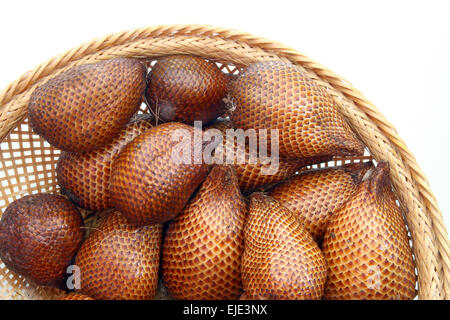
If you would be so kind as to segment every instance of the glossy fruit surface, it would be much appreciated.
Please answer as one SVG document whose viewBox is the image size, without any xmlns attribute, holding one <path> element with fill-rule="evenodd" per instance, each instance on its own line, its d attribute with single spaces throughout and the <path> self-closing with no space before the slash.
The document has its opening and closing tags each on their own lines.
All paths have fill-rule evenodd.
<svg viewBox="0 0 450 320">
<path fill-rule="evenodd" d="M 183 55 L 175 55 L 161 58 L 157 62 L 153 67 L 148 77 L 148 85 L 146 93 L 147 100 L 154 113 L 165 121 L 176 121 L 191 124 L 196 120 L 202 121 L 206 123 L 212 121 L 225 112 L 225 106 L 222 100 L 226 93 L 228 81 L 227 75 L 220 71 L 216 64 L 198 57 Z"/>
<path fill-rule="evenodd" d="M 367 172 L 353 197 L 339 210 L 333 215 L 325 235 L 323 245 L 323 251 L 328 264 L 328 279 L 325 294 L 325 299 L 412 299 L 416 296 L 415 287 L 416 280 L 413 259 L 406 228 L 401 212 L 396 203 L 389 177 L 389 167 L 387 163 L 381 161 L 376 168 Z"/>
<path fill-rule="evenodd" d="M 309 165 L 323 162 L 331 160 L 331 156 L 296 159 L 286 158 L 282 156 L 271 155 L 271 149 L 267 150 L 267 164 L 264 159 L 259 155 L 257 150 L 253 154 L 254 160 L 252 160 L 249 148 L 250 144 L 247 137 L 244 144 L 240 143 L 238 137 L 245 136 L 244 131 L 241 136 L 238 131 L 232 131 L 234 135 L 226 134 L 235 128 L 229 120 L 218 121 L 211 126 L 207 127 L 206 130 L 215 129 L 219 130 L 222 135 L 222 143 L 215 149 L 214 156 L 223 161 L 223 163 L 232 164 L 235 168 L 241 190 L 244 192 L 248 192 L 266 187 L 283 180 L 287 179 L 301 169 Z M 210 131 L 211 135 L 215 134 L 215 131 Z"/>
<path fill-rule="evenodd" d="M 265 61 L 251 64 L 234 80 L 230 83 L 229 94 L 231 119 L 235 128 L 254 129 L 278 130 L 280 155 L 292 158 L 304 158 L 331 155 L 345 156 L 352 155 L 363 155 L 364 147 L 339 112 L 330 94 L 297 66 L 289 63 L 276 61 Z"/>
<path fill-rule="evenodd" d="M 104 217 L 96 229 L 82 245 L 75 259 L 75 263 L 80 269 L 80 277 L 81 288 L 79 292 L 99 300 L 143 300 L 152 299 L 156 293 L 158 280 L 159 261 L 162 237 L 162 224 L 137 227 L 129 223 L 118 211 L 114 211 Z"/>
<path fill-rule="evenodd" d="M 3 214 L 0 223 L 0 259 L 9 269 L 40 285 L 59 287 L 63 287 L 63 278 L 66 274 L 67 269 L 80 246 L 83 239 L 83 222 L 79 211 L 71 202 L 62 196 L 49 194 L 35 194 L 23 197 L 11 203 Z"/>
<path fill-rule="evenodd" d="M 244 199 L 240 193 L 236 176 L 233 168 L 229 166 L 215 166 L 201 186 L 198 192 L 181 213 L 170 224 L 165 237 L 163 248 L 162 270 L 165 284 L 171 295 L 177 299 L 209 300 L 214 299 L 237 299 L 242 292 L 241 275 L 241 257 L 244 246 L 244 239 L 243 230 L 247 207 Z"/>
<path fill-rule="evenodd" d="M 62 187 L 62 192 L 81 207 L 91 210 L 104 210 L 112 207 L 109 192 L 110 179 L 113 161 L 124 146 L 130 142 L 136 137 L 152 127 L 152 118 L 148 115 L 139 115 L 132 119 L 122 131 L 113 140 L 103 147 L 89 152 L 75 153 L 62 151 L 56 167 L 58 183 Z"/>
<path fill-rule="evenodd" d="M 31 96 L 28 109 L 29 120 L 33 130 L 55 147 L 66 151 L 77 152 L 89 151 L 101 147 L 114 138 L 123 128 L 137 111 L 142 102 L 146 83 L 145 78 L 147 69 L 139 60 L 126 58 L 117 58 L 96 63 L 77 66 L 70 69 L 63 73 L 52 78 L 34 91 Z"/>
<path fill-rule="evenodd" d="M 148 130 L 136 138 L 124 148 L 114 161 L 110 189 L 111 200 L 114 207 L 127 217 L 130 222 L 139 225 L 163 223 L 172 219 L 184 208 L 193 192 L 207 176 L 210 167 L 202 161 L 202 141 L 200 129 L 199 139 L 194 138 L 194 127 L 180 123 L 172 122 L 159 125 Z M 200 155 L 200 159 L 195 159 L 196 155 Z"/>
<path fill-rule="evenodd" d="M 374 165 L 370 162 L 360 163 L 349 164 L 337 167 L 332 167 L 307 170 L 275 186 L 268 194 L 276 199 L 284 206 L 293 212 L 301 221 L 317 242 L 321 242 L 328 224 L 334 212 L 340 208 L 347 200 L 353 196 L 363 176 Z"/>
<path fill-rule="evenodd" d="M 246 299 L 302 300 L 307 299 L 321 299 L 322 297 L 327 276 L 325 259 L 317 244 L 296 218 L 295 215 L 272 198 L 261 193 L 254 193 L 251 197 L 249 212 L 245 227 L 245 247 L 242 262 L 242 280 Z"/>
</svg>

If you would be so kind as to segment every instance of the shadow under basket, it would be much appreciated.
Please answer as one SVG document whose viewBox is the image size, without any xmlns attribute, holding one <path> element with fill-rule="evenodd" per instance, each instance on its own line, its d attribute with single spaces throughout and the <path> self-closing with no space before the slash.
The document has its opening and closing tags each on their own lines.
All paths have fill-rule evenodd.
<svg viewBox="0 0 450 320">
<path fill-rule="evenodd" d="M 150 68 L 153 61 L 165 55 L 180 54 L 196 55 L 217 62 L 225 73 L 238 73 L 241 68 L 253 62 L 267 60 L 290 61 L 303 69 L 332 95 L 341 112 L 367 148 L 367 156 L 334 160 L 321 166 L 339 165 L 343 163 L 373 160 L 378 161 L 383 160 L 389 162 L 392 183 L 400 206 L 404 213 L 410 235 L 417 272 L 418 298 L 423 299 L 450 299 L 450 247 L 442 215 L 426 178 L 409 150 L 394 128 L 372 103 L 368 100 L 346 80 L 295 50 L 279 43 L 238 31 L 201 25 L 164 25 L 111 34 L 76 47 L 47 61 L 8 85 L 0 94 L 0 206 L 2 213 L 11 202 L 28 194 L 43 192 L 58 193 L 55 169 L 60 152 L 34 133 L 28 125 L 27 118 L 28 101 L 35 88 L 57 75 L 74 66 L 119 57 L 134 57 L 145 61 Z M 65 293 L 55 289 L 39 287 L 12 272 L 0 261 L 0 299 L 54 299 Z M 82 210 L 87 228 L 96 221 L 95 214 Z M 147 112 L 144 105 L 141 112 Z"/>
</svg>

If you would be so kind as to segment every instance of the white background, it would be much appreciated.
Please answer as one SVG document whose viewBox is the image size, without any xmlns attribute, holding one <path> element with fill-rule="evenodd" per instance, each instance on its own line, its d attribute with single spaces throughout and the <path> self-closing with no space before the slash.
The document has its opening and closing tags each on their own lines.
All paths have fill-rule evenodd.
<svg viewBox="0 0 450 320">
<path fill-rule="evenodd" d="M 450 1 L 283 1 L 279 0 L 265 1 L 192 1 L 130 1 L 18 1 L 2 2 L 0 20 L 0 88 L 43 61 L 82 43 L 107 34 L 135 28 L 161 24 L 188 23 L 208 24 L 236 29 L 281 42 L 302 52 L 350 81 L 353 85 L 364 93 L 395 126 L 400 135 L 404 139 L 428 178 L 445 218 L 446 225 L 450 227 L 450 195 L 447 188 L 450 178 L 450 118 Z"/>
</svg>

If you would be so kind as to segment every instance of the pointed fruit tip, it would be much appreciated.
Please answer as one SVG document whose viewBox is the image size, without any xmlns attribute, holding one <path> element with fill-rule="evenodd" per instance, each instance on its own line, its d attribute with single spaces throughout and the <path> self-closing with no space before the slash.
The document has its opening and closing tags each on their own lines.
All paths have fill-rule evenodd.
<svg viewBox="0 0 450 320">
<path fill-rule="evenodd" d="M 376 193 L 380 192 L 383 188 L 389 181 L 390 171 L 389 163 L 385 161 L 380 161 L 376 167 L 372 168 L 367 171 L 361 181 L 369 181 L 370 190 L 376 192 Z"/>
</svg>

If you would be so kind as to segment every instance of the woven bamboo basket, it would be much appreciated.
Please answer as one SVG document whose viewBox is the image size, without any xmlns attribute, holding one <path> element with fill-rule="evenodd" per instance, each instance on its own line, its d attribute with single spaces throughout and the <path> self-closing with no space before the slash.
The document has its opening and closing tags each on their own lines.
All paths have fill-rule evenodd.
<svg viewBox="0 0 450 320">
<path fill-rule="evenodd" d="M 392 125 L 363 94 L 356 89 L 346 80 L 295 50 L 279 43 L 238 31 L 200 25 L 163 25 L 111 34 L 84 44 L 54 57 L 10 83 L 0 94 L 0 207 L 2 211 L 13 201 L 25 195 L 40 192 L 58 192 L 55 170 L 60 151 L 52 147 L 33 132 L 27 124 L 27 108 L 30 95 L 36 87 L 71 67 L 117 57 L 133 57 L 145 60 L 150 68 L 151 62 L 161 56 L 173 54 L 188 54 L 200 56 L 217 62 L 225 73 L 238 73 L 241 68 L 253 62 L 265 60 L 278 60 L 289 61 L 299 66 L 331 93 L 340 110 L 367 147 L 367 155 L 359 158 L 335 159 L 330 163 L 322 165 L 340 164 L 346 162 L 364 161 L 368 159 L 389 161 L 392 181 L 400 205 L 405 215 L 412 243 L 418 278 L 418 298 L 423 299 L 450 299 L 450 247 L 442 215 L 426 178 L 409 150 Z M 52 299 L 63 295 L 62 291 L 36 286 L 8 269 L 0 262 L 0 299 Z M 82 212 L 87 217 L 86 226 L 90 225 L 96 216 L 88 212 Z"/>
</svg>

